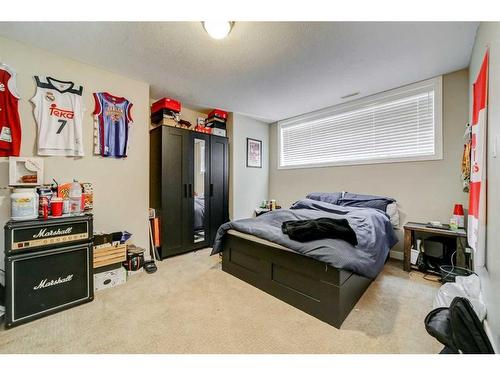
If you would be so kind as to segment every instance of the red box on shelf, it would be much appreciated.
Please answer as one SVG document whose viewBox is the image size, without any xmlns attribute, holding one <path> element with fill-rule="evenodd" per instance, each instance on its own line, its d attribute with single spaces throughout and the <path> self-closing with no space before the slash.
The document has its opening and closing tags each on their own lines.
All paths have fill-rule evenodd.
<svg viewBox="0 0 500 375">
<path fill-rule="evenodd" d="M 195 131 L 203 133 L 211 134 L 212 130 L 211 128 L 199 126 L 196 126 L 194 129 Z"/>
<path fill-rule="evenodd" d="M 155 113 L 161 110 L 165 109 L 170 110 L 174 112 L 180 112 L 181 110 L 181 102 L 178 101 L 170 98 L 163 98 L 159 100 L 152 104 L 151 109 L 151 113 Z"/>
<path fill-rule="evenodd" d="M 207 116 L 208 118 L 215 117 L 226 120 L 228 116 L 228 112 L 218 109 L 213 109 Z"/>
</svg>

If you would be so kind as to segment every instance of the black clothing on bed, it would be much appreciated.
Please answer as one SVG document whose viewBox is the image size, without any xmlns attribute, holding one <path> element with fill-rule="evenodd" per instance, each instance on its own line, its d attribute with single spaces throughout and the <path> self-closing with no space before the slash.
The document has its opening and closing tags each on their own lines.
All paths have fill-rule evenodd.
<svg viewBox="0 0 500 375">
<path fill-rule="evenodd" d="M 325 238 L 340 239 L 344 240 L 354 246 L 358 244 L 357 238 L 347 219 L 319 218 L 320 219 L 286 221 L 282 223 L 282 232 L 288 235 L 290 239 L 301 242 L 306 242 Z"/>
</svg>

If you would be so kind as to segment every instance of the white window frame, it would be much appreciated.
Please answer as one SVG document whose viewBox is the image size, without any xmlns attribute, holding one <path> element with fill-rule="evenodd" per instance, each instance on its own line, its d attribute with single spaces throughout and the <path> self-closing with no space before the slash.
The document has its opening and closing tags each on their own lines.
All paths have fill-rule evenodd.
<svg viewBox="0 0 500 375">
<path fill-rule="evenodd" d="M 408 162 L 438 160 L 443 160 L 442 97 L 442 77 L 439 76 L 434 78 L 383 92 L 363 98 L 351 101 L 343 104 L 337 105 L 284 120 L 278 121 L 277 126 L 277 131 L 278 169 L 296 169 L 320 167 L 327 167 L 387 163 Z M 371 106 L 382 104 L 389 101 L 393 101 L 423 92 L 427 91 L 430 89 L 434 90 L 434 155 L 415 156 L 391 158 L 379 158 L 347 161 L 304 164 L 289 166 L 282 165 L 282 146 L 281 127 L 293 125 L 316 120 L 360 109 Z"/>
</svg>

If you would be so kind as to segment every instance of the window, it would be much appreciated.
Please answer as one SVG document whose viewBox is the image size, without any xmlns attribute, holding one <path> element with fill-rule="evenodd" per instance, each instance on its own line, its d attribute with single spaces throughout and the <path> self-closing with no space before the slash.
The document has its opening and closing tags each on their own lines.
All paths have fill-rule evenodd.
<svg viewBox="0 0 500 375">
<path fill-rule="evenodd" d="M 278 122 L 279 168 L 295 168 L 410 161 L 442 159 L 441 95 L 442 85 L 441 77 L 414 84 L 304 115 Z"/>
</svg>

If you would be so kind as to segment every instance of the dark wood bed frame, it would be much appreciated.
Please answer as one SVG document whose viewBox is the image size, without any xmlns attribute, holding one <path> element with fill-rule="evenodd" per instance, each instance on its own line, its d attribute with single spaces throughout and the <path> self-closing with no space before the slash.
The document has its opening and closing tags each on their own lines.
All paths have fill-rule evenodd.
<svg viewBox="0 0 500 375">
<path fill-rule="evenodd" d="M 322 262 L 294 252 L 284 250 L 227 233 L 225 237 L 222 259 L 222 270 L 309 314 L 337 328 L 341 326 L 343 322 L 370 284 L 372 280 L 358 275 L 352 272 L 332 267 Z"/>
</svg>

